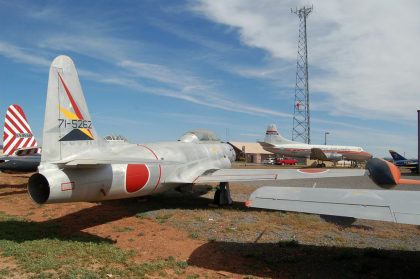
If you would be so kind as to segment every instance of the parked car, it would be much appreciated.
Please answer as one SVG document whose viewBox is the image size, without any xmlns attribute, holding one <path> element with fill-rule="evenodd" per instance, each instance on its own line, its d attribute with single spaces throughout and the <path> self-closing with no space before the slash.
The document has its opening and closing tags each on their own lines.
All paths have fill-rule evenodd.
<svg viewBox="0 0 420 279">
<path fill-rule="evenodd" d="M 272 158 L 270 157 L 262 161 L 263 164 L 267 164 L 274 165 L 276 162 L 275 158 Z"/>
<path fill-rule="evenodd" d="M 277 158 L 276 160 L 276 164 L 279 165 L 295 165 L 299 162 L 295 159 L 289 158 Z"/>
</svg>

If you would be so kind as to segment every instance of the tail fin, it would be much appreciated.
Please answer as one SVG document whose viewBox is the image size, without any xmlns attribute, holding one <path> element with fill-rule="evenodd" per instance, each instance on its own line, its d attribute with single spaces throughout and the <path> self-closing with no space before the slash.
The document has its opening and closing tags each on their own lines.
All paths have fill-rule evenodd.
<svg viewBox="0 0 420 279">
<path fill-rule="evenodd" d="M 98 136 L 95 131 L 91 119 L 84 97 L 75 66 L 70 57 L 61 55 L 55 58 L 52 63 L 50 68 L 48 86 L 43 135 L 43 147 L 42 162 L 60 161 L 73 155 L 80 153 L 98 145 Z"/>
<path fill-rule="evenodd" d="M 395 151 L 393 150 L 389 150 L 389 152 L 391 155 L 394 161 L 404 160 L 408 160 L 406 158 Z"/>
<path fill-rule="evenodd" d="M 39 149 L 37 147 L 37 141 L 33 135 L 25 114 L 23 110 L 19 105 L 13 104 L 7 110 L 4 124 L 3 143 L 3 153 L 6 155 L 13 155 L 20 150 L 27 149 L 26 155 L 35 153 L 39 153 Z"/>
<path fill-rule="evenodd" d="M 272 144 L 286 144 L 295 143 L 294 141 L 288 140 L 283 137 L 278 133 L 277 128 L 275 124 L 268 124 L 266 134 L 264 142 Z"/>
</svg>

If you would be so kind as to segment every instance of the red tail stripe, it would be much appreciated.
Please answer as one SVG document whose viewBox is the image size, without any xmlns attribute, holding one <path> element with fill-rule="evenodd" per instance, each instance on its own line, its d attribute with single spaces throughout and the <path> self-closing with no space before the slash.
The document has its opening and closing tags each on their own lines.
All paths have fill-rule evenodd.
<svg viewBox="0 0 420 279">
<path fill-rule="evenodd" d="M 11 115 L 7 115 L 6 117 L 12 126 L 11 127 L 12 129 L 8 131 L 10 132 L 14 135 L 17 133 L 31 133 L 31 130 L 26 129 L 26 124 L 25 126 L 19 118 L 14 115 L 12 116 L 15 117 L 16 121 L 13 120 L 10 116 Z M 20 127 L 19 125 L 20 123 Z"/>
<path fill-rule="evenodd" d="M 16 130 L 18 133 L 24 133 L 24 132 L 14 120 L 8 115 L 6 115 L 6 119 L 9 121 L 12 126 L 10 130 L 9 131 L 14 135 L 16 134 Z"/>
<path fill-rule="evenodd" d="M 79 118 L 79 119 L 83 119 L 83 117 L 78 107 L 65 83 L 60 74 L 59 72 L 58 75 L 63 86 L 69 99 L 76 114 Z"/>
<path fill-rule="evenodd" d="M 23 127 L 26 130 L 30 132 L 31 130 L 27 123 L 27 122 L 26 116 L 23 111 L 20 107 L 16 105 L 12 105 L 11 107 L 13 107 L 19 114 L 19 115 L 17 114 L 9 107 L 8 111 L 16 118 Z M 24 120 L 26 121 L 22 121 L 22 117 Z"/>
<path fill-rule="evenodd" d="M 11 136 L 10 137 L 7 133 L 3 133 L 6 134 L 6 137 L 3 138 L 3 142 L 5 143 L 6 139 L 10 138 L 10 140 L 6 143 L 8 144 L 4 144 L 3 148 L 5 151 L 12 142 L 13 142 L 14 138 L 16 138 L 14 133 L 13 132 Z M 9 130 L 7 131 L 12 131 L 7 123 L 5 123 L 5 129 Z"/>
<path fill-rule="evenodd" d="M 29 127 L 28 120 L 27 118 L 26 120 L 26 115 L 22 108 L 20 106 L 16 105 L 11 105 L 9 108 L 10 110 L 18 116 L 19 116 L 19 119 L 21 119 L 23 123 L 28 130 L 31 130 L 31 127 Z"/>
<path fill-rule="evenodd" d="M 18 149 L 19 146 L 24 139 L 25 138 L 20 138 L 17 142 L 12 148 L 9 152 L 9 153 L 7 154 L 12 155 L 16 149 Z"/>
<path fill-rule="evenodd" d="M 27 145 L 29 147 L 33 147 L 37 145 L 37 143 L 34 137 L 32 137 L 30 141 Z"/>
<path fill-rule="evenodd" d="M 13 132 L 13 131 L 8 124 L 8 123 L 5 122 L 4 125 L 4 135 L 3 140 L 4 142 L 7 138 L 12 137 L 16 134 L 14 133 Z M 7 130 L 10 134 L 6 133 Z"/>
<path fill-rule="evenodd" d="M 5 151 L 9 148 L 10 144 L 3 146 L 3 152 L 7 152 Z M 9 155 L 9 153 L 6 154 Z"/>
<path fill-rule="evenodd" d="M 30 140 L 29 138 L 21 138 L 23 139 L 20 144 L 15 147 L 18 149 L 23 148 L 27 146 L 27 145 Z"/>
</svg>

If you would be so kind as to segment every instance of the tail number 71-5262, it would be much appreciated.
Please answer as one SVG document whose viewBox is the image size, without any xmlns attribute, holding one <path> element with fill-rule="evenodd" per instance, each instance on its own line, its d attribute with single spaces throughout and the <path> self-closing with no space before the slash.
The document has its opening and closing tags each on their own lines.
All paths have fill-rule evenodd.
<svg viewBox="0 0 420 279">
<path fill-rule="evenodd" d="M 80 128 L 91 129 L 92 124 L 90 120 L 78 119 L 69 120 L 63 119 L 58 119 L 59 123 L 59 128 L 63 127 L 65 128 L 70 127 L 74 129 L 82 129 Z"/>
</svg>

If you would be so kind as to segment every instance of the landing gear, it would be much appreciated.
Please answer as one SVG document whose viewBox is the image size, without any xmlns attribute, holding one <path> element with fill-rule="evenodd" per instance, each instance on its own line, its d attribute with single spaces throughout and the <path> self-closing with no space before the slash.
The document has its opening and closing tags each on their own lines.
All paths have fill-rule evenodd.
<svg viewBox="0 0 420 279">
<path fill-rule="evenodd" d="M 317 166 L 317 168 L 325 168 L 326 167 L 325 163 L 321 162 L 323 163 L 318 163 Z"/>
<path fill-rule="evenodd" d="M 217 205 L 232 205 L 233 203 L 230 193 L 229 187 L 229 183 L 227 182 L 220 182 L 219 187 L 220 188 L 216 190 L 213 203 Z"/>
</svg>

